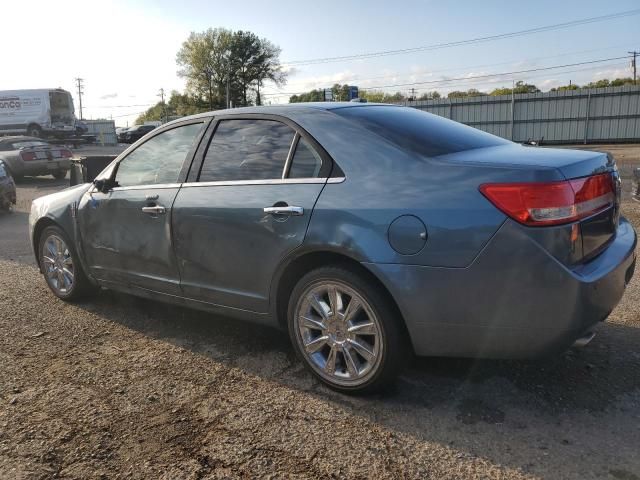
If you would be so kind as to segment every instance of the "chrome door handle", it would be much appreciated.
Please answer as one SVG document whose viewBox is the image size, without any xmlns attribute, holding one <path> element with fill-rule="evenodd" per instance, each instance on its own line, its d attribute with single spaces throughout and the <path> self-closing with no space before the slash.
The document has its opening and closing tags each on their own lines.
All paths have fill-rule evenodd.
<svg viewBox="0 0 640 480">
<path fill-rule="evenodd" d="M 142 212 L 148 214 L 152 215 L 156 215 L 165 214 L 167 209 L 163 206 L 145 206 L 147 207 L 142 207 Z"/>
<path fill-rule="evenodd" d="M 266 207 L 263 209 L 264 213 L 275 215 L 281 215 L 300 216 L 304 214 L 304 210 L 303 207 L 293 206 L 275 206 L 273 207 Z"/>
</svg>

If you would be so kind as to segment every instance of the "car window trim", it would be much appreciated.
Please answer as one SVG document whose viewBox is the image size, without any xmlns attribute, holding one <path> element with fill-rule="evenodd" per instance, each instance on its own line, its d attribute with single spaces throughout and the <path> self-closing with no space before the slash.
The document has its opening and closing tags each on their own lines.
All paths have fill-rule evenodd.
<svg viewBox="0 0 640 480">
<path fill-rule="evenodd" d="M 341 174 L 335 178 L 342 178 L 342 171 L 333 167 L 337 165 L 332 158 L 314 137 L 294 121 L 287 117 L 277 114 L 247 113 L 226 113 L 212 117 L 210 126 L 207 130 L 208 137 L 205 141 L 201 141 L 201 147 L 197 153 L 187 180 L 185 184 L 198 183 L 210 183 L 215 184 L 220 182 L 215 181 L 209 182 L 199 182 L 200 177 L 204 162 L 204 159 L 218 127 L 223 120 L 268 120 L 277 121 L 285 124 L 294 130 L 295 133 L 307 141 L 312 148 L 321 156 L 322 164 L 317 179 L 329 178 L 334 176 L 335 170 Z M 256 180 L 239 180 L 238 185 L 245 184 Z M 283 179 L 268 179 L 275 180 L 274 184 Z"/>
<path fill-rule="evenodd" d="M 155 137 L 165 132 L 185 126 L 202 123 L 203 127 L 197 137 L 187 154 L 180 170 L 176 184 L 180 185 L 186 180 L 189 170 L 194 159 L 199 146 L 203 139 L 213 117 L 205 117 L 203 118 L 191 119 L 175 123 L 171 123 L 154 129 L 149 132 L 150 136 L 142 143 L 133 145 L 120 154 L 114 161 L 116 164 L 110 176 L 110 180 L 115 180 L 120 163 L 139 148 Z M 151 187 L 157 185 L 169 185 L 167 184 L 149 184 L 147 185 L 137 185 L 125 187 L 115 187 L 111 189 L 112 191 L 117 189 L 121 190 L 139 187 Z"/>
<path fill-rule="evenodd" d="M 135 190 L 145 190 L 164 189 L 179 188 L 184 184 L 180 183 L 165 183 L 163 184 L 157 184 L 137 185 L 121 187 L 113 187 L 110 192 L 122 191 Z"/>
<path fill-rule="evenodd" d="M 281 178 L 284 179 L 288 178 L 292 163 L 293 157 L 295 153 L 300 136 L 296 130 L 290 146 L 287 157 L 284 164 Z M 314 177 L 309 177 L 312 178 Z"/>
</svg>

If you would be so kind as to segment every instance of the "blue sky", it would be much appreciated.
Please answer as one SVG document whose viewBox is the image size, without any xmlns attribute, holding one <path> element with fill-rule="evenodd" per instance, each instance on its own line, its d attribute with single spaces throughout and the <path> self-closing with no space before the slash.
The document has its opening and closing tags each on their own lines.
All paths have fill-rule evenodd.
<svg viewBox="0 0 640 480">
<path fill-rule="evenodd" d="M 130 121 L 149 104 L 155 102 L 158 89 L 183 89 L 183 81 L 176 76 L 175 54 L 190 31 L 200 31 L 212 26 L 250 30 L 282 47 L 282 61 L 289 61 L 414 47 L 509 32 L 640 8 L 638 1 L 540 1 L 523 3 L 496 1 L 371 1 L 271 2 L 247 0 L 240 2 L 171 1 L 113 2 L 65 1 L 30 3 L 30 31 L 21 21 L 0 31 L 2 46 L 18 42 L 23 46 L 20 50 L 3 52 L 3 57 L 16 67 L 0 76 L 0 89 L 50 87 L 73 89 L 73 77 L 80 76 L 85 79 L 85 117 L 113 116 L 119 125 Z M 347 81 L 365 88 L 383 85 L 473 76 L 622 56 L 629 50 L 640 50 L 640 15 L 526 36 L 472 45 L 363 60 L 293 67 L 282 95 L 273 87 L 266 88 L 272 102 L 286 102 L 288 94 Z M 419 86 L 419 92 L 436 89 L 444 93 L 454 89 L 478 88 L 487 90 L 519 80 L 535 83 L 544 89 L 573 81 L 580 84 L 598 78 L 630 75 L 629 60 L 618 60 L 601 64 L 481 80 L 468 80 Z M 76 35 L 75 54 L 63 60 L 52 53 L 51 42 L 64 50 L 68 35 L 56 41 L 57 26 L 67 24 Z M 26 18 L 24 7 L 12 1 L 4 18 Z M 30 54 L 41 59 L 35 64 L 28 60 Z M 386 89 L 408 92 L 411 87 Z"/>
</svg>

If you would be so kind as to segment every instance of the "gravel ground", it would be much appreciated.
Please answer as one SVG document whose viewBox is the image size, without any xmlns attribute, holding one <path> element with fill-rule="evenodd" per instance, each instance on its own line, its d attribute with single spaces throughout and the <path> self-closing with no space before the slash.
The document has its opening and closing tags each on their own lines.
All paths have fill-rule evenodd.
<svg viewBox="0 0 640 480">
<path fill-rule="evenodd" d="M 26 211 L 30 198 L 60 188 L 60 184 L 46 179 L 31 179 L 20 185 L 18 211 L 0 218 L 0 438 L 0 479 L 81 478 L 159 478 L 163 479 L 264 478 L 506 478 L 640 479 L 640 274 L 634 278 L 620 304 L 589 347 L 540 361 L 479 361 L 448 359 L 418 359 L 402 377 L 395 391 L 372 397 L 348 397 L 329 391 L 311 378 L 296 360 L 284 334 L 248 324 L 105 291 L 86 303 L 69 305 L 55 299 L 33 265 L 26 235 Z M 640 203 L 625 201 L 624 213 L 640 228 Z"/>
</svg>

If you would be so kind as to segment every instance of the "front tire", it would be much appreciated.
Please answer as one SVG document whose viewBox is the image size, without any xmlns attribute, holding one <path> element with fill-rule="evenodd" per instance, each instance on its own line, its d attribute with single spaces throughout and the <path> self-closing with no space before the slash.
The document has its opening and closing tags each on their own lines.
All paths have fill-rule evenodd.
<svg viewBox="0 0 640 480">
<path fill-rule="evenodd" d="M 393 384 L 404 361 L 407 350 L 401 328 L 401 319 L 384 290 L 360 274 L 341 266 L 328 266 L 311 271 L 298 282 L 290 298 L 288 312 L 289 333 L 296 352 L 311 373 L 330 388 L 345 393 L 367 393 L 387 388 Z"/>
<path fill-rule="evenodd" d="M 50 289 L 58 298 L 67 301 L 79 299 L 93 292 L 95 288 L 85 274 L 78 260 L 76 251 L 64 232 L 58 226 L 51 226 L 44 229 L 39 237 L 38 248 L 38 257 L 41 270 Z"/>
</svg>

